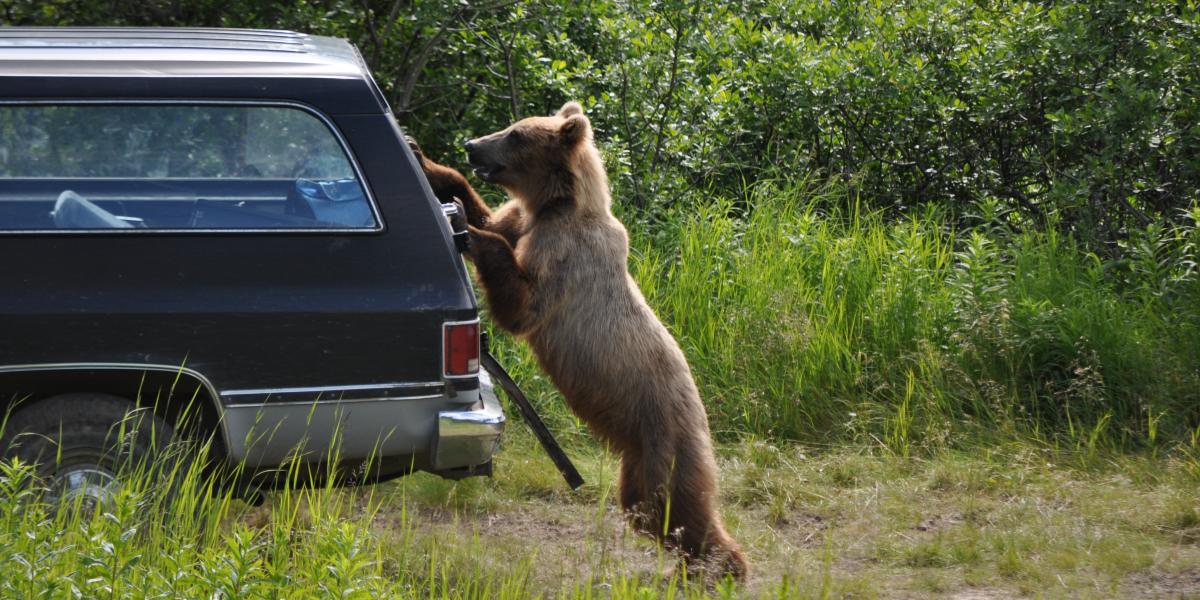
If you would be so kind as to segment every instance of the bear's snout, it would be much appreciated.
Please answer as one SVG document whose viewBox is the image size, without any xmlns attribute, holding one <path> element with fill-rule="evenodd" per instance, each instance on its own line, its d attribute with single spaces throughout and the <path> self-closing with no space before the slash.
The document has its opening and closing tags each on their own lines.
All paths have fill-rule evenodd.
<svg viewBox="0 0 1200 600">
<path fill-rule="evenodd" d="M 491 158 L 485 150 L 486 144 L 477 139 L 465 141 L 464 148 L 467 154 L 468 163 L 474 167 L 485 167 L 492 166 L 497 162 Z"/>
<path fill-rule="evenodd" d="M 496 176 L 504 167 L 501 161 L 496 159 L 493 144 L 488 144 L 486 139 L 472 139 L 464 143 L 468 162 L 473 168 L 474 173 L 483 180 L 489 182 L 497 182 Z"/>
</svg>

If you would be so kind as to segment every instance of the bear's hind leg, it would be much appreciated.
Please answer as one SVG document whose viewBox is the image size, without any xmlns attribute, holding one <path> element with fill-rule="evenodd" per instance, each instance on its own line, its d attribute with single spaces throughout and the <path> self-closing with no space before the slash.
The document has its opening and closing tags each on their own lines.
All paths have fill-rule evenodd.
<svg viewBox="0 0 1200 600">
<path fill-rule="evenodd" d="M 727 533 L 713 507 L 704 507 L 702 502 L 695 505 L 677 495 L 672 504 L 672 520 L 674 540 L 690 568 L 701 569 L 718 577 L 728 575 L 739 581 L 744 581 L 748 571 L 748 562 L 739 546 Z"/>
<path fill-rule="evenodd" d="M 739 581 L 744 581 L 749 568 L 742 550 L 726 531 L 716 506 L 716 465 L 704 449 L 693 449 L 685 443 L 673 452 L 674 460 L 667 464 L 665 472 L 644 480 L 643 485 L 658 491 L 652 498 L 656 508 L 646 511 L 657 518 L 653 534 L 667 546 L 682 553 L 690 568 L 701 569 L 717 576 L 731 575 Z"/>
<path fill-rule="evenodd" d="M 718 577 L 728 574 L 743 582 L 748 572 L 748 563 L 738 544 L 726 533 L 716 508 L 715 487 L 715 466 L 685 451 L 673 454 L 665 448 L 648 448 L 644 454 L 629 452 L 623 456 L 620 483 L 620 501 L 633 529 L 654 538 L 669 550 L 678 551 L 690 569 L 702 570 Z"/>
<path fill-rule="evenodd" d="M 744 581 L 749 569 L 748 562 L 739 546 L 725 530 L 717 509 L 715 464 L 701 456 L 693 456 L 686 452 L 680 452 L 671 482 L 671 502 L 670 511 L 671 533 L 678 548 L 683 554 L 690 567 L 699 568 L 717 576 L 730 575 L 738 581 Z"/>
<path fill-rule="evenodd" d="M 642 462 L 641 457 L 628 453 L 622 457 L 620 485 L 620 504 L 632 528 L 638 533 L 649 536 L 673 550 L 674 546 L 669 536 L 664 536 L 665 525 L 665 493 L 653 493 L 663 488 L 662 479 L 650 478 L 646 476 L 646 465 Z"/>
</svg>

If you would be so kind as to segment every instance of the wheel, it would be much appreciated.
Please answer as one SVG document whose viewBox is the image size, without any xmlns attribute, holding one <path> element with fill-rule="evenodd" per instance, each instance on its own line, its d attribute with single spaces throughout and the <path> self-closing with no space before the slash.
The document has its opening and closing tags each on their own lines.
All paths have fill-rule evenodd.
<svg viewBox="0 0 1200 600">
<path fill-rule="evenodd" d="M 37 473 L 48 490 L 47 500 L 53 503 L 63 500 L 73 503 L 77 498 L 86 510 L 110 502 L 118 486 L 117 477 L 127 466 L 150 465 L 155 456 L 166 456 L 167 446 L 175 436 L 173 428 L 149 410 L 139 409 L 130 400 L 106 394 L 78 393 L 54 396 L 20 408 L 11 415 L 0 438 L 0 447 L 6 458 L 18 457 L 23 463 L 35 464 Z"/>
</svg>

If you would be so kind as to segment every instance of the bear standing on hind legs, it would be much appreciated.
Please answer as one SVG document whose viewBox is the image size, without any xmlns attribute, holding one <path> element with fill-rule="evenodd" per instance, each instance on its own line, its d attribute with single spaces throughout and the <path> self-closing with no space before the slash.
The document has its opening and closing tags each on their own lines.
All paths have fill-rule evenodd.
<svg viewBox="0 0 1200 600">
<path fill-rule="evenodd" d="M 469 160 L 478 178 L 502 186 L 513 198 L 493 213 L 459 173 L 429 160 L 414 147 L 435 193 L 445 203 L 457 198 L 463 203 L 470 231 L 470 256 L 488 299 L 491 316 L 499 326 L 526 340 L 572 410 L 621 457 L 620 501 L 634 528 L 681 552 L 691 566 L 744 580 L 749 566 L 741 550 L 726 532 L 718 512 L 716 467 L 705 410 L 681 348 L 649 307 L 627 270 L 628 240 L 624 226 L 613 216 L 606 173 L 593 141 L 590 123 L 577 103 L 570 102 L 551 117 L 533 117 L 465 144 Z"/>
</svg>

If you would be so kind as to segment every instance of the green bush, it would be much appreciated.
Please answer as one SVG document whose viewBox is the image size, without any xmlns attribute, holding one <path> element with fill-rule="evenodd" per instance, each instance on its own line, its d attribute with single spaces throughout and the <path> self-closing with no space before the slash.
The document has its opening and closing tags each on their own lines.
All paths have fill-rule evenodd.
<svg viewBox="0 0 1200 600">
<path fill-rule="evenodd" d="M 454 159 L 461 139 L 496 129 L 517 117 L 548 113 L 567 98 L 583 100 L 598 127 L 623 203 L 658 209 L 678 203 L 694 187 L 740 198 L 747 184 L 781 172 L 847 179 L 866 205 L 907 212 L 933 202 L 959 224 L 971 224 L 972 206 L 984 200 L 1002 203 L 1020 227 L 1054 225 L 1088 246 L 1112 255 L 1129 232 L 1158 221 L 1183 222 L 1182 212 L 1200 197 L 1200 51 L 1200 11 L 1194 1 L 1106 0 L 1099 2 L 1043 2 L 940 0 L 817 2 L 806 0 L 748 0 L 716 4 L 693 1 L 466 3 L 448 0 L 415 4 L 378 0 L 330 0 L 284 4 L 245 0 L 144 3 L 16 0 L 7 4 L 0 23 L 208 25 L 287 28 L 349 38 L 358 44 L 399 117 L 433 154 Z"/>
</svg>

